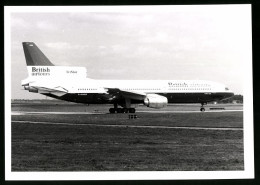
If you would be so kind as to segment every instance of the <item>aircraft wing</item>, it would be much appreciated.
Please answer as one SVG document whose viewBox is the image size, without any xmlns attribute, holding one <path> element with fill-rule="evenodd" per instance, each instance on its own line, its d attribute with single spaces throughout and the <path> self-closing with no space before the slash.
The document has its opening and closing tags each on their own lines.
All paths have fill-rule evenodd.
<svg viewBox="0 0 260 185">
<path fill-rule="evenodd" d="M 132 91 L 128 91 L 117 88 L 105 88 L 108 94 L 110 94 L 116 96 L 123 96 L 125 98 L 137 100 L 144 100 L 146 96 L 146 93 L 142 92 Z"/>
</svg>

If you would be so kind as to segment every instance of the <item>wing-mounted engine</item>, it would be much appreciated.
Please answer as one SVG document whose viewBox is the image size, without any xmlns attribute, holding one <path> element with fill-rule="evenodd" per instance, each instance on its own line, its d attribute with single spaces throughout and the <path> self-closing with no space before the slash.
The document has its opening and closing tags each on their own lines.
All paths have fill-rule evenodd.
<svg viewBox="0 0 260 185">
<path fill-rule="evenodd" d="M 161 108 L 166 107 L 168 103 L 168 99 L 166 97 L 155 94 L 147 94 L 146 98 L 144 100 L 144 105 L 148 106 L 146 107 L 155 108 Z"/>
</svg>

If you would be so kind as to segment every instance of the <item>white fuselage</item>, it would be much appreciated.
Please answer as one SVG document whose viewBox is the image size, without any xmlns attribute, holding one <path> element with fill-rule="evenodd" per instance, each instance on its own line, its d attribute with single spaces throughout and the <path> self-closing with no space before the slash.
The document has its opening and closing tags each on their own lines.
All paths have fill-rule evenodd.
<svg viewBox="0 0 260 185">
<path fill-rule="evenodd" d="M 148 100 L 161 103 L 164 107 L 168 103 L 205 103 L 226 98 L 232 96 L 233 94 L 225 85 L 211 81 L 193 80 L 95 80 L 86 77 L 86 69 L 82 67 L 47 66 L 28 66 L 29 77 L 21 82 L 22 84 L 27 91 L 39 93 L 55 98 L 80 103 L 117 103 L 122 105 L 126 102 L 137 103 L 143 103 Z"/>
</svg>

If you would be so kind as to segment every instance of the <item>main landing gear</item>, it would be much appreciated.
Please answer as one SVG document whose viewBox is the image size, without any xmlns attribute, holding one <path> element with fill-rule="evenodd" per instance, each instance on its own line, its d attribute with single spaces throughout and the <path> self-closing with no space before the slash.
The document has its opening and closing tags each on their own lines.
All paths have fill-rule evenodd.
<svg viewBox="0 0 260 185">
<path fill-rule="evenodd" d="M 205 111 L 205 108 L 202 106 L 208 104 L 206 103 L 201 103 L 201 106 L 200 111 L 203 112 Z"/>
<path fill-rule="evenodd" d="M 115 108 L 117 109 L 113 108 L 110 108 L 109 111 L 111 113 L 135 113 L 136 109 L 135 111 L 135 108 Z"/>
<path fill-rule="evenodd" d="M 135 111 L 135 108 L 118 108 L 116 103 L 115 105 L 114 103 L 114 108 L 110 108 L 109 111 L 111 113 L 135 113 L 136 109 Z"/>
</svg>

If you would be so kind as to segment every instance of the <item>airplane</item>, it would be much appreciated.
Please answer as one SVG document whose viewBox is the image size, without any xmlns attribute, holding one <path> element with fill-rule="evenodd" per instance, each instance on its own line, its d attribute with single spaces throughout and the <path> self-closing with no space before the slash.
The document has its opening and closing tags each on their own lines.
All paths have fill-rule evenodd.
<svg viewBox="0 0 260 185">
<path fill-rule="evenodd" d="M 200 103 L 201 105 L 200 111 L 204 112 L 205 110 L 204 106 L 209 102 L 225 99 L 232 97 L 235 94 L 227 87 L 220 83 L 210 81 L 198 80 L 96 80 L 87 77 L 87 70 L 85 67 L 55 66 L 42 52 L 33 42 L 22 42 L 25 58 L 27 64 L 28 76 L 21 84 L 24 88 L 26 90 L 33 93 L 39 93 L 54 98 L 71 102 L 87 104 L 112 104 L 113 108 L 108 109 L 110 113 L 135 113 L 138 104 L 143 104 L 150 108 L 157 108 L 157 109 L 166 107 L 168 103 Z"/>
</svg>

